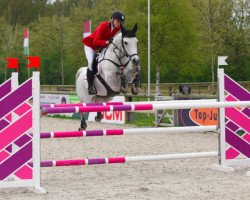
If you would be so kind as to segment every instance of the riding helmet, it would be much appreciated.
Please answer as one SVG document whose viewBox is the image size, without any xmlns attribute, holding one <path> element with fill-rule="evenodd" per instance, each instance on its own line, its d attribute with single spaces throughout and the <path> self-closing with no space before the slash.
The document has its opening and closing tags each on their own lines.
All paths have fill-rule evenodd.
<svg viewBox="0 0 250 200">
<path fill-rule="evenodd" d="M 122 23 L 124 23 L 125 19 L 125 17 L 123 13 L 119 11 L 115 11 L 115 13 L 114 11 L 111 17 L 111 18 L 116 19 Z"/>
</svg>

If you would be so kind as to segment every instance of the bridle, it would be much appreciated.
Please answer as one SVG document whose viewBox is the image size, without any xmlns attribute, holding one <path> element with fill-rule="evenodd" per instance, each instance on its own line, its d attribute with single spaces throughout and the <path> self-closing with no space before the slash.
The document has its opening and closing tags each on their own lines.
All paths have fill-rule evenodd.
<svg viewBox="0 0 250 200">
<path fill-rule="evenodd" d="M 136 53 L 129 55 L 124 45 L 124 38 L 122 35 L 122 41 L 121 39 L 122 47 L 123 48 L 119 48 L 116 44 L 112 42 L 109 46 L 108 48 L 110 48 L 111 45 L 114 45 L 115 49 L 114 47 L 113 51 L 117 58 L 120 63 L 119 64 L 113 61 L 114 60 L 107 59 L 105 58 L 99 61 L 100 62 L 104 60 L 107 60 L 111 62 L 116 66 L 120 68 L 120 67 L 124 67 L 123 68 L 127 66 L 132 59 L 132 57 L 139 55 Z M 129 58 L 127 59 L 129 60 L 125 63 L 122 63 L 122 59 L 125 57 Z M 117 50 L 123 54 L 121 57 L 118 56 L 116 50 Z"/>
</svg>

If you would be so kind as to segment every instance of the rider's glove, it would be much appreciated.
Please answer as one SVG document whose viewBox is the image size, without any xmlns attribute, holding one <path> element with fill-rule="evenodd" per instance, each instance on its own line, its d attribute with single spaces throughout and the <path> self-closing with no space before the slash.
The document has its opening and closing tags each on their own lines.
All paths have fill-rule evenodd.
<svg viewBox="0 0 250 200">
<path fill-rule="evenodd" d="M 113 41 L 113 38 L 112 38 L 108 40 L 108 41 L 110 45 Z"/>
</svg>

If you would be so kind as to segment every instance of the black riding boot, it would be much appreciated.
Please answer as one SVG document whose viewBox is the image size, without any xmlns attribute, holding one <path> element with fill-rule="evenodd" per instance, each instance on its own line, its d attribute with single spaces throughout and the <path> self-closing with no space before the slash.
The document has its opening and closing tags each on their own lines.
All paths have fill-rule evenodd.
<svg viewBox="0 0 250 200">
<path fill-rule="evenodd" d="M 92 70 L 87 69 L 87 75 L 88 87 L 88 91 L 89 95 L 92 95 L 97 94 L 96 89 L 95 89 L 93 84 L 94 78 L 94 72 L 90 71 Z"/>
</svg>

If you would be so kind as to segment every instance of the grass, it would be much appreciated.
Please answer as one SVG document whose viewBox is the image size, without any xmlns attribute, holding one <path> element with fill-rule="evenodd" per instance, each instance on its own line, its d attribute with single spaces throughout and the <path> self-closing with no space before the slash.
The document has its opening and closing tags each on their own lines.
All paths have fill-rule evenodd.
<svg viewBox="0 0 250 200">
<path fill-rule="evenodd" d="M 57 114 L 55 115 L 47 115 L 47 117 L 55 118 L 64 119 L 78 120 L 79 120 L 79 119 L 71 117 L 72 116 L 68 116 Z"/>
<path fill-rule="evenodd" d="M 140 113 L 132 113 L 132 118 L 134 119 L 130 122 L 127 122 L 127 124 L 131 124 L 135 125 L 139 127 L 143 127 L 154 126 L 155 116 L 154 114 Z"/>
</svg>

